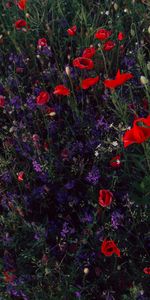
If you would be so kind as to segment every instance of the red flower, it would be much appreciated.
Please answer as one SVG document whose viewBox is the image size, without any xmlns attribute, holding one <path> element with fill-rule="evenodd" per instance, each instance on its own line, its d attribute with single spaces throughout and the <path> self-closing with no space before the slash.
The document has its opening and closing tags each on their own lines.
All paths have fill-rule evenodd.
<svg viewBox="0 0 150 300">
<path fill-rule="evenodd" d="M 83 53 L 82 56 L 83 57 L 87 58 L 91 58 L 95 55 L 96 51 L 94 46 L 88 48 L 86 48 Z"/>
<path fill-rule="evenodd" d="M 115 46 L 116 45 L 115 42 L 111 41 L 107 41 L 107 43 L 106 41 L 103 47 L 104 52 L 105 51 L 109 51 L 113 49 Z"/>
<path fill-rule="evenodd" d="M 26 6 L 27 0 L 21 0 L 17 3 L 17 7 L 18 6 L 20 10 L 25 10 L 26 8 Z"/>
<path fill-rule="evenodd" d="M 102 207 L 106 207 L 110 205 L 112 201 L 113 194 L 108 190 L 103 189 L 99 191 L 99 197 L 98 201 L 99 203 Z"/>
<path fill-rule="evenodd" d="M 87 89 L 92 86 L 96 84 L 96 82 L 97 84 L 100 79 L 100 77 L 98 76 L 94 78 L 92 77 L 90 77 L 86 79 L 82 80 L 81 85 L 82 89 Z"/>
<path fill-rule="evenodd" d="M 38 47 L 43 47 L 47 46 L 47 40 L 44 38 L 42 38 L 38 40 Z"/>
<path fill-rule="evenodd" d="M 0 95 L 0 107 L 3 108 L 5 104 L 5 99 L 3 95 Z"/>
<path fill-rule="evenodd" d="M 106 87 L 112 89 L 113 89 L 121 85 L 122 85 L 127 81 L 133 78 L 133 75 L 130 73 L 125 73 L 121 74 L 119 69 L 114 80 L 110 80 L 108 79 L 104 81 L 105 88 Z"/>
<path fill-rule="evenodd" d="M 23 27 L 26 27 L 27 26 L 27 22 L 25 20 L 21 19 L 15 22 L 15 28 L 19 30 L 20 29 Z"/>
<path fill-rule="evenodd" d="M 111 36 L 112 32 L 105 29 L 99 29 L 95 34 L 95 38 L 99 39 L 100 40 L 105 40 L 109 38 Z"/>
<path fill-rule="evenodd" d="M 145 274 L 146 274 L 150 275 L 150 267 L 145 267 L 143 270 Z"/>
<path fill-rule="evenodd" d="M 120 167 L 121 163 L 120 158 L 121 160 L 121 155 L 120 154 L 114 157 L 110 160 L 110 166 L 114 168 L 116 168 Z"/>
<path fill-rule="evenodd" d="M 47 103 L 49 101 L 50 97 L 48 92 L 44 91 L 42 91 L 42 93 L 41 91 L 39 95 L 38 95 L 36 99 L 36 103 L 39 105 L 43 105 Z"/>
<path fill-rule="evenodd" d="M 114 254 L 115 253 L 119 258 L 120 256 L 120 252 L 119 248 L 118 248 L 113 240 L 107 240 L 105 239 L 102 243 L 101 248 L 101 252 L 106 256 L 112 256 L 112 254 Z"/>
<path fill-rule="evenodd" d="M 77 30 L 77 26 L 75 25 L 73 26 L 67 30 L 68 35 L 70 36 L 74 36 L 75 35 Z"/>
<path fill-rule="evenodd" d="M 89 70 L 94 68 L 94 64 L 92 60 L 88 58 L 84 57 L 79 57 L 73 60 L 73 66 L 78 68 L 81 69 L 85 69 Z"/>
<path fill-rule="evenodd" d="M 3 273 L 4 277 L 4 281 L 8 283 L 12 283 L 16 278 L 16 276 L 15 275 L 10 273 L 11 272 L 6 271 L 4 272 Z"/>
<path fill-rule="evenodd" d="M 117 37 L 119 41 L 121 41 L 125 38 L 125 34 L 123 32 L 119 32 L 118 35 L 118 37 Z"/>
<path fill-rule="evenodd" d="M 124 145 L 125 148 L 134 143 L 140 144 L 144 142 L 148 139 L 150 138 L 150 115 L 146 118 L 139 118 L 135 120 L 134 121 L 133 126 L 130 130 L 126 131 L 123 137 L 123 141 Z"/>
<path fill-rule="evenodd" d="M 20 181 L 20 182 L 24 180 L 24 175 L 25 175 L 23 171 L 21 171 L 16 175 L 18 175 L 17 179 L 18 177 L 18 181 Z"/>
<path fill-rule="evenodd" d="M 54 91 L 53 94 L 58 95 L 69 96 L 70 94 L 70 90 L 68 88 L 63 85 L 60 85 L 56 86 Z"/>
</svg>

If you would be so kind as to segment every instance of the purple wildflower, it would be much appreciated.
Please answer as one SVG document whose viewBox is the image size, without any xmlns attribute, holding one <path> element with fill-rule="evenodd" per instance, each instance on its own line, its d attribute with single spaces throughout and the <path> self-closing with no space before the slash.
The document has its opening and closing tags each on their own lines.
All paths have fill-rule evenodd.
<svg viewBox="0 0 150 300">
<path fill-rule="evenodd" d="M 104 130 L 108 131 L 109 129 L 109 125 L 105 120 L 103 116 L 101 118 L 97 120 L 96 127 L 97 131 L 101 126 Z"/>
<path fill-rule="evenodd" d="M 40 164 L 35 160 L 33 160 L 32 165 L 33 165 L 33 169 L 38 173 L 42 173 L 42 168 Z"/>
<path fill-rule="evenodd" d="M 119 226 L 123 224 L 122 223 L 124 219 L 123 213 L 122 215 L 118 210 L 117 212 L 117 210 L 113 212 L 111 216 L 111 220 L 112 226 L 114 229 L 118 229 Z"/>
<path fill-rule="evenodd" d="M 78 291 L 76 291 L 75 294 L 76 298 L 80 299 L 81 297 L 81 293 Z"/>
<path fill-rule="evenodd" d="M 35 100 L 31 95 L 28 99 L 27 97 L 27 102 L 26 102 L 29 109 L 33 110 L 34 108 L 35 110 L 36 104 Z"/>
<path fill-rule="evenodd" d="M 10 172 L 6 171 L 2 174 L 1 175 L 2 182 L 3 181 L 6 183 L 11 183 L 12 182 L 12 178 Z"/>
<path fill-rule="evenodd" d="M 66 238 L 69 233 L 72 234 L 75 232 L 75 229 L 70 227 L 69 224 L 70 223 L 64 222 L 63 227 L 61 233 L 61 237 Z"/>
<path fill-rule="evenodd" d="M 95 166 L 93 166 L 92 169 L 88 174 L 86 178 L 86 179 L 88 182 L 89 183 L 93 185 L 96 185 L 99 181 L 100 177 L 100 173 L 98 168 Z"/>
<path fill-rule="evenodd" d="M 134 65 L 135 65 L 135 59 L 130 57 L 126 57 L 126 55 L 123 59 L 122 63 L 127 67 L 130 68 Z"/>
<path fill-rule="evenodd" d="M 82 222 L 85 222 L 92 223 L 93 219 L 93 216 L 90 214 L 86 212 L 84 216 L 84 217 L 81 218 Z"/>
</svg>

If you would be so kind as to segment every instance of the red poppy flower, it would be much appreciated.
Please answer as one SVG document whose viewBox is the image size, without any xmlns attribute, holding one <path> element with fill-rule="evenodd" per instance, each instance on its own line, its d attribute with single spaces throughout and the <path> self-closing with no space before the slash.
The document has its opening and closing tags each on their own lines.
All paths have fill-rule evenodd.
<svg viewBox="0 0 150 300">
<path fill-rule="evenodd" d="M 48 92 L 44 91 L 42 91 L 42 93 L 41 91 L 39 95 L 38 95 L 36 99 L 36 103 L 39 105 L 43 105 L 47 103 L 49 101 L 50 97 Z"/>
<path fill-rule="evenodd" d="M 110 160 L 110 166 L 114 168 L 116 168 L 120 167 L 121 163 L 120 158 L 121 160 L 121 155 L 120 154 L 114 157 Z"/>
<path fill-rule="evenodd" d="M 143 270 L 145 274 L 146 274 L 150 275 L 150 267 L 145 267 Z"/>
<path fill-rule="evenodd" d="M 21 171 L 16 175 L 18 175 L 17 179 L 18 177 L 18 181 L 20 181 L 20 182 L 24 180 L 24 175 L 25 175 L 23 171 Z"/>
<path fill-rule="evenodd" d="M 95 38 L 96 38 L 100 40 L 105 40 L 109 38 L 111 36 L 112 32 L 113 31 L 109 31 L 105 29 L 99 29 L 95 34 Z"/>
<path fill-rule="evenodd" d="M 123 137 L 123 141 L 124 145 L 125 148 L 134 143 L 140 144 L 144 142 L 148 139 L 150 138 L 150 115 L 146 118 L 139 118 L 135 120 L 134 121 L 133 126 L 130 130 L 126 131 Z"/>
<path fill-rule="evenodd" d="M 26 8 L 26 6 L 27 0 L 21 0 L 17 3 L 17 7 L 18 6 L 20 10 L 25 10 Z"/>
<path fill-rule="evenodd" d="M 77 30 L 77 26 L 75 25 L 73 26 L 67 30 L 68 35 L 70 36 L 74 36 L 75 35 Z"/>
<path fill-rule="evenodd" d="M 20 29 L 27 26 L 27 22 L 25 20 L 21 19 L 15 22 L 15 28 L 19 30 Z"/>
<path fill-rule="evenodd" d="M 108 79 L 104 81 L 105 88 L 106 87 L 112 89 L 113 89 L 121 85 L 122 85 L 127 81 L 133 78 L 133 75 L 130 73 L 125 73 L 121 74 L 119 69 L 114 80 L 110 80 Z"/>
<path fill-rule="evenodd" d="M 117 37 L 119 41 L 121 41 L 125 38 L 125 34 L 123 32 L 119 32 L 118 35 L 118 37 Z"/>
<path fill-rule="evenodd" d="M 82 56 L 83 57 L 87 58 L 91 58 L 95 55 L 96 51 L 95 47 L 93 45 L 92 47 L 86 48 L 83 53 Z"/>
<path fill-rule="evenodd" d="M 113 195 L 109 190 L 108 190 L 103 189 L 99 191 L 99 197 L 98 201 L 99 203 L 102 207 L 106 207 L 110 205 L 112 201 Z"/>
<path fill-rule="evenodd" d="M 88 58 L 84 57 L 79 57 L 73 60 L 73 66 L 78 68 L 81 69 L 85 69 L 89 70 L 94 68 L 94 64 L 92 60 Z"/>
<path fill-rule="evenodd" d="M 5 99 L 3 95 L 0 95 L 0 107 L 3 108 L 5 104 Z"/>
<path fill-rule="evenodd" d="M 8 283 L 12 283 L 16 278 L 16 276 L 15 275 L 10 273 L 11 272 L 6 271 L 4 272 L 3 273 L 4 277 L 4 281 Z"/>
<path fill-rule="evenodd" d="M 38 40 L 38 47 L 43 47 L 47 46 L 47 42 L 46 38 L 42 38 Z"/>
<path fill-rule="evenodd" d="M 94 78 L 92 77 L 90 77 L 86 79 L 82 80 L 81 85 L 82 89 L 87 89 L 92 86 L 96 84 L 96 82 L 97 84 L 100 79 L 100 77 L 98 76 Z"/>
<path fill-rule="evenodd" d="M 111 41 L 108 41 L 104 43 L 103 49 L 104 51 L 108 51 L 112 50 L 115 46 L 116 45 L 115 42 Z"/>
<path fill-rule="evenodd" d="M 112 254 L 116 254 L 119 258 L 120 256 L 120 252 L 119 248 L 118 248 L 113 240 L 107 240 L 105 239 L 102 243 L 101 248 L 101 252 L 106 256 L 112 256 Z"/>
<path fill-rule="evenodd" d="M 56 86 L 54 91 L 53 94 L 58 95 L 69 96 L 70 94 L 70 90 L 68 88 L 63 85 L 60 85 Z"/>
</svg>

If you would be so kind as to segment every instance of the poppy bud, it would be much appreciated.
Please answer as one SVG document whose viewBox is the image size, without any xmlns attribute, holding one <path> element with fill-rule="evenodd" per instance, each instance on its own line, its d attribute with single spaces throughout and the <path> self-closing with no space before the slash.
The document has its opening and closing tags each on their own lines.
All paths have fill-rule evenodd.
<svg viewBox="0 0 150 300">
<path fill-rule="evenodd" d="M 85 275 L 88 275 L 89 271 L 89 268 L 85 267 L 83 271 Z"/>
<path fill-rule="evenodd" d="M 114 3 L 114 8 L 117 12 L 118 9 L 118 7 L 117 3 Z"/>
<path fill-rule="evenodd" d="M 150 71 L 150 60 L 147 64 L 147 70 Z"/>
<path fill-rule="evenodd" d="M 26 13 L 26 18 L 29 18 L 30 17 L 29 13 Z"/>
<path fill-rule="evenodd" d="M 68 66 L 66 66 L 65 71 L 69 78 L 71 72 L 70 71 L 70 67 Z"/>
<path fill-rule="evenodd" d="M 54 117 L 56 114 L 56 112 L 54 108 L 50 107 L 48 107 L 46 111 L 47 115 L 51 117 Z"/>
<path fill-rule="evenodd" d="M 150 25 L 148 28 L 148 32 L 150 35 Z"/>
<path fill-rule="evenodd" d="M 141 76 L 140 79 L 141 83 L 144 85 L 146 85 L 149 81 L 145 76 Z"/>
<path fill-rule="evenodd" d="M 135 36 L 135 32 L 132 28 L 131 30 L 130 33 L 131 31 L 131 36 Z"/>
</svg>

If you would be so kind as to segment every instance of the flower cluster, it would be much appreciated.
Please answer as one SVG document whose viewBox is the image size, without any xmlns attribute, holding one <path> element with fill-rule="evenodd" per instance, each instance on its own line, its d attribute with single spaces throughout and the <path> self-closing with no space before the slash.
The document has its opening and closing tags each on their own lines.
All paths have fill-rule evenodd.
<svg viewBox="0 0 150 300">
<path fill-rule="evenodd" d="M 65 2 L 45 1 L 14 0 L 0 3 L 0 7 L 4 36 L 0 37 L 0 110 L 1 118 L 0 193 L 0 276 L 1 280 L 0 299 L 56 299 L 60 298 L 89 300 L 106 299 L 150 299 L 148 283 L 150 273 L 149 260 L 150 241 L 149 236 L 149 204 L 150 180 L 149 176 L 150 166 L 150 147 L 149 74 L 148 42 L 149 37 L 143 26 L 149 26 L 146 22 L 147 4 L 122 1 L 122 5 L 101 0 L 101 11 L 97 10 L 99 3 L 95 2 L 79 5 L 77 0 Z M 140 7 L 143 12 L 139 23 Z"/>
</svg>

